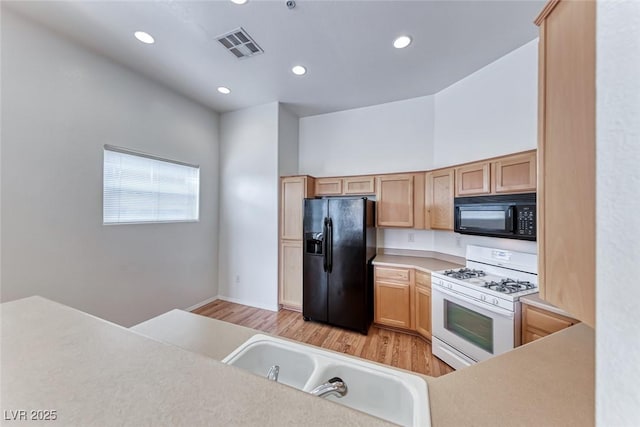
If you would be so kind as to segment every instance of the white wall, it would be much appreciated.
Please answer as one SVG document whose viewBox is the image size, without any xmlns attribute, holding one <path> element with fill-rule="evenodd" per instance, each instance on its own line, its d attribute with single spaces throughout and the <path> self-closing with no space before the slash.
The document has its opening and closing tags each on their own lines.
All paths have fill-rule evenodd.
<svg viewBox="0 0 640 427">
<path fill-rule="evenodd" d="M 412 99 L 333 113 L 307 117 L 300 119 L 299 164 L 299 173 L 320 176 L 368 174 L 429 169 L 432 165 L 433 147 L 433 96 L 427 96 Z"/>
<path fill-rule="evenodd" d="M 537 38 L 445 89 L 435 95 L 435 123 L 434 166 L 440 167 L 537 148 L 537 56 L 538 43 Z"/>
<path fill-rule="evenodd" d="M 279 151 L 278 146 L 279 104 L 275 102 L 264 105 L 228 113 L 221 115 L 220 178 L 220 215 L 219 294 L 221 298 L 240 303 L 273 310 L 277 310 L 278 238 L 278 199 L 279 177 L 278 163 Z"/>
<path fill-rule="evenodd" d="M 508 54 L 433 96 L 428 96 L 363 108 L 309 117 L 300 119 L 299 173 L 319 176 L 344 175 L 424 170 L 537 148 L 537 39 Z M 458 235 L 452 232 L 386 229 L 378 232 L 378 247 L 438 251 L 464 257 L 467 244 L 490 245 L 496 247 L 533 253 L 537 251 L 535 242 Z"/>
<path fill-rule="evenodd" d="M 640 283 L 637 273 L 640 256 L 640 194 L 640 93 L 638 76 L 640 76 L 640 2 L 598 2 L 597 6 L 596 127 L 597 131 L 596 154 L 596 207 L 597 211 L 596 246 L 596 423 L 601 426 L 637 426 L 640 419 L 640 334 L 637 329 L 640 322 Z"/>
<path fill-rule="evenodd" d="M 293 175 L 297 174 L 299 166 L 298 162 L 299 152 L 298 144 L 299 136 L 299 121 L 298 117 L 289 111 L 283 106 L 279 104 L 278 117 L 278 172 L 280 176 Z"/>
<path fill-rule="evenodd" d="M 37 294 L 77 308 L 103 318 L 128 326 L 175 308 L 185 308 L 217 294 L 218 122 L 216 114 L 108 60 L 28 22 L 2 8 L 2 123 L 1 136 L 2 260 L 1 264 L 2 302 Z M 188 223 L 102 226 L 102 192 L 103 144 L 111 144 L 201 165 L 200 223 Z"/>
</svg>

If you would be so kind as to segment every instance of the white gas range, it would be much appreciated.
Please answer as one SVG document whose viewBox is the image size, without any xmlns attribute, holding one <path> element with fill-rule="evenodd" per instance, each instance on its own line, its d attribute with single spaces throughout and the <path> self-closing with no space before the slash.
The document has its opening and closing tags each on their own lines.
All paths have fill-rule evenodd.
<svg viewBox="0 0 640 427">
<path fill-rule="evenodd" d="M 458 270 L 447 270 L 432 273 L 432 342 L 433 354 L 454 368 L 459 369 L 508 351 L 520 344 L 520 297 L 538 292 L 537 281 L 537 254 L 526 253 L 468 245 L 466 256 L 466 268 Z"/>
</svg>

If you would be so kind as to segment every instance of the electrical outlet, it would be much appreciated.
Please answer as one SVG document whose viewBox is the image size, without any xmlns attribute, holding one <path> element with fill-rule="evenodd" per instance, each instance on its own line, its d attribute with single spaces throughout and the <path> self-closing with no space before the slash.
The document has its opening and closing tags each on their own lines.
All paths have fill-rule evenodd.
<svg viewBox="0 0 640 427">
<path fill-rule="evenodd" d="M 460 248 L 461 246 L 461 236 L 456 236 L 456 247 Z"/>
<path fill-rule="evenodd" d="M 240 277 L 241 276 L 237 275 L 235 277 L 235 284 L 239 284 L 240 282 Z"/>
<path fill-rule="evenodd" d="M 408 236 L 408 242 L 415 242 L 415 234 L 413 233 L 409 233 Z"/>
</svg>

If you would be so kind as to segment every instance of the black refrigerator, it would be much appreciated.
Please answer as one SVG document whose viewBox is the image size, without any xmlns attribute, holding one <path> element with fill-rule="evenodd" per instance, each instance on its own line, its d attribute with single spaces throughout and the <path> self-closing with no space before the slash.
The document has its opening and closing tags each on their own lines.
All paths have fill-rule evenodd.
<svg viewBox="0 0 640 427">
<path fill-rule="evenodd" d="M 374 215 L 374 202 L 365 198 L 320 198 L 316 199 L 305 199 L 303 226 L 304 237 L 303 250 L 303 319 L 322 322 L 367 334 L 368 330 L 373 318 L 373 269 L 371 262 L 376 253 L 376 235 Z"/>
</svg>

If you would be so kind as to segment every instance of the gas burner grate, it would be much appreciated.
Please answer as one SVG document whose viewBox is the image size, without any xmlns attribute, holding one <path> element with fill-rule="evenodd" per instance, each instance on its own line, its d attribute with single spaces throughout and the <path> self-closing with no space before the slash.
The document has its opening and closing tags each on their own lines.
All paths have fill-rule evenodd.
<svg viewBox="0 0 640 427">
<path fill-rule="evenodd" d="M 498 292 L 509 294 L 531 289 L 533 289 L 537 286 L 532 283 L 527 281 L 522 281 L 510 279 L 503 279 L 499 282 L 492 281 L 490 282 L 485 282 L 484 287 Z"/>
<path fill-rule="evenodd" d="M 466 279 L 482 277 L 486 275 L 485 271 L 472 269 L 462 268 L 458 270 L 448 270 L 444 272 L 445 276 L 453 278 L 462 280 Z"/>
</svg>

